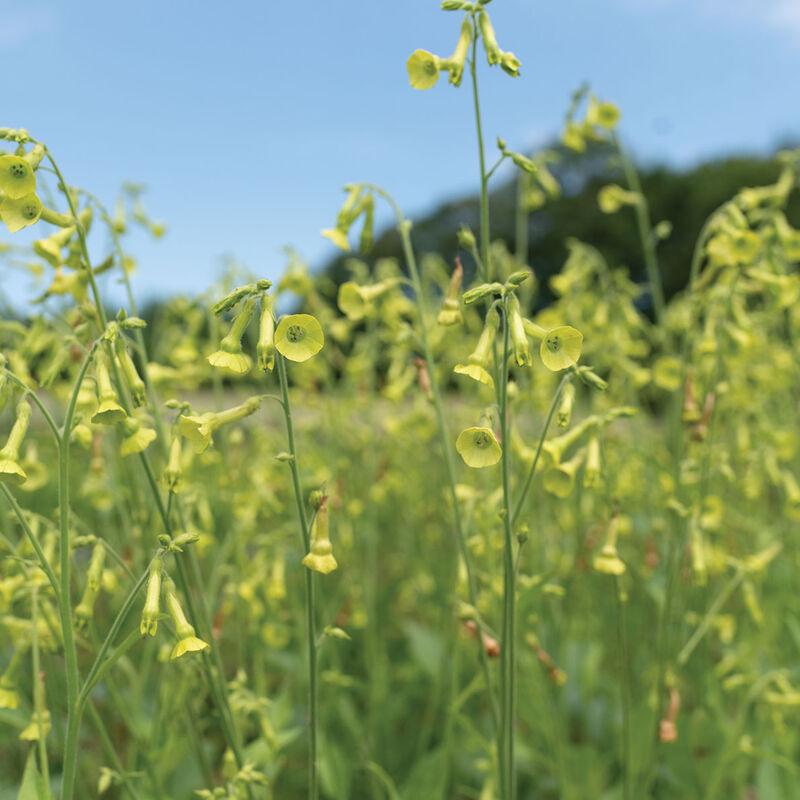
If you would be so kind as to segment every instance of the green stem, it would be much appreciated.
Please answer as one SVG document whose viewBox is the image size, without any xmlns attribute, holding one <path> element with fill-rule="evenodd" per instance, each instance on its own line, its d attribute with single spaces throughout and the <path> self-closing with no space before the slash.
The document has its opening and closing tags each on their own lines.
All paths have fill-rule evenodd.
<svg viewBox="0 0 800 800">
<path fill-rule="evenodd" d="M 630 737 L 631 721 L 631 705 L 629 671 L 629 659 L 624 610 L 625 602 L 621 595 L 621 588 L 619 578 L 614 578 L 614 588 L 617 610 L 617 634 L 619 653 L 619 666 L 620 688 L 622 704 L 622 721 L 623 725 L 622 742 L 623 800 L 632 800 L 632 790 L 633 780 L 631 758 L 631 741 Z"/>
<path fill-rule="evenodd" d="M 41 672 L 40 661 L 40 652 L 38 636 L 38 588 L 35 583 L 31 594 L 32 606 L 32 623 L 31 636 L 34 706 L 36 717 L 41 730 L 38 739 L 38 744 L 40 768 L 45 786 L 49 787 L 50 781 L 46 737 L 43 732 L 43 724 L 45 707 L 44 686 L 44 678 Z"/>
<path fill-rule="evenodd" d="M 649 204 L 643 192 L 638 174 L 632 162 L 617 135 L 613 133 L 613 142 L 617 149 L 628 187 L 633 192 L 637 194 L 638 199 L 634 207 L 639 235 L 652 297 L 656 322 L 660 324 L 663 322 L 665 303 L 662 283 L 655 243 L 655 237 L 650 217 Z"/>
<path fill-rule="evenodd" d="M 508 402 L 507 388 L 508 384 L 509 339 L 508 303 L 506 298 L 503 304 L 503 337 L 502 356 L 496 370 L 497 377 L 496 386 L 498 400 L 502 446 L 501 469 L 503 496 L 503 524 L 504 540 L 503 559 L 504 593 L 501 650 L 501 728 L 498 744 L 500 763 L 501 795 L 504 800 L 512 800 L 515 796 L 515 765 L 514 746 L 516 679 L 515 659 L 516 601 L 516 588 L 512 524 L 512 506 L 510 476 Z"/>
<path fill-rule="evenodd" d="M 524 485 L 515 505 L 511 520 L 512 527 L 516 524 L 531 486 L 547 434 L 555 412 L 558 406 L 561 396 L 566 385 L 571 379 L 571 375 L 564 375 L 559 384 L 551 402 L 539 440 L 536 451 L 527 475 Z"/>
<path fill-rule="evenodd" d="M 456 489 L 456 469 L 449 429 L 447 424 L 441 392 L 426 326 L 428 314 L 422 282 L 410 236 L 411 223 L 407 220 L 391 195 L 373 184 L 367 186 L 384 198 L 395 214 L 405 259 L 412 281 L 420 324 L 420 338 L 425 359 L 428 365 L 432 396 L 448 478 L 448 485 L 458 548 L 465 567 L 469 603 L 473 608 L 478 609 L 478 590 L 476 574 L 468 546 Z M 476 641 L 490 707 L 495 735 L 499 733 L 500 719 L 487 655 L 479 632 Z"/>
<path fill-rule="evenodd" d="M 317 748 L 318 717 L 317 658 L 315 591 L 312 569 L 305 569 L 305 590 L 306 624 L 308 659 L 309 707 L 309 777 L 308 794 L 309 800 L 318 800 L 319 790 Z M 285 362 L 283 355 L 277 355 L 277 362 L 287 439 L 288 450 L 292 457 L 289 462 L 301 536 L 304 552 L 308 552 L 310 545 L 310 536 L 298 465 Z"/>
<path fill-rule="evenodd" d="M 485 157 L 477 73 L 477 46 L 479 30 L 478 25 L 473 22 L 472 51 L 470 61 L 470 71 L 480 170 L 480 243 L 481 261 L 485 272 L 481 276 L 482 280 L 489 281 L 493 280 L 492 266 L 490 262 L 490 231 L 488 189 L 488 179 L 485 162 Z"/>
</svg>

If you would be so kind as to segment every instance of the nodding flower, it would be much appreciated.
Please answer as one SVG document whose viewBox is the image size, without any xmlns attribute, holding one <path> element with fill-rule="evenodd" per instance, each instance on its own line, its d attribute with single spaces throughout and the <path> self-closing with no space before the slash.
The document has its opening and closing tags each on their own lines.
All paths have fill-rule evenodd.
<svg viewBox="0 0 800 800">
<path fill-rule="evenodd" d="M 164 481 L 169 492 L 176 494 L 178 493 L 182 475 L 182 450 L 180 434 L 177 430 L 174 430 L 169 449 L 168 461 L 163 473 Z"/>
<path fill-rule="evenodd" d="M 601 453 L 599 440 L 597 436 L 592 436 L 588 443 L 586 464 L 584 472 L 583 485 L 587 488 L 592 488 L 599 485 L 601 476 Z"/>
<path fill-rule="evenodd" d="M 161 556 L 155 556 L 149 567 L 145 602 L 140 621 L 140 635 L 145 636 L 156 636 L 160 612 L 160 604 L 163 566 Z"/>
<path fill-rule="evenodd" d="M 171 652 L 170 659 L 175 660 L 189 653 L 203 651 L 209 649 L 210 645 L 198 637 L 194 628 L 187 619 L 177 596 L 176 588 L 172 580 L 167 577 L 164 582 L 165 594 L 168 612 L 173 622 L 178 640 Z"/>
<path fill-rule="evenodd" d="M 0 451 L 0 480 L 18 485 L 24 483 L 27 479 L 27 475 L 20 464 L 19 459 L 20 448 L 27 432 L 31 415 L 31 406 L 26 400 L 22 400 L 17 405 L 15 422 L 4 446 Z"/>
<path fill-rule="evenodd" d="M 96 410 L 92 416 L 92 422 L 102 424 L 109 425 L 121 422 L 127 415 L 124 409 L 120 404 L 111 381 L 109 370 L 109 364 L 106 354 L 98 351 L 95 356 L 95 370 L 98 398 L 99 402 Z"/>
<path fill-rule="evenodd" d="M 26 654 L 27 646 L 21 646 L 14 650 L 10 661 L 6 669 L 0 678 L 0 709 L 15 709 L 19 707 L 20 698 L 17 687 L 17 675 Z"/>
<path fill-rule="evenodd" d="M 333 555 L 329 532 L 329 526 L 328 499 L 326 495 L 322 495 L 319 501 L 319 505 L 311 527 L 310 548 L 309 552 L 302 560 L 302 564 L 311 570 L 324 574 L 328 574 L 337 569 L 338 563 Z"/>
<path fill-rule="evenodd" d="M 119 336 L 116 341 L 116 353 L 121 370 L 130 391 L 134 405 L 139 406 L 144 404 L 146 397 L 146 388 L 144 382 L 140 376 L 126 345 L 123 337 Z"/>
<path fill-rule="evenodd" d="M 511 295 L 509 299 L 507 324 L 509 325 L 509 329 L 516 362 L 518 366 L 526 366 L 531 364 L 531 357 L 529 345 L 524 325 L 519 302 L 515 295 Z"/>
<path fill-rule="evenodd" d="M 375 300 L 397 286 L 400 281 L 396 278 L 391 278 L 372 285 L 360 285 L 352 281 L 345 282 L 339 288 L 337 296 L 337 305 L 347 318 L 353 321 L 358 321 L 364 318 L 370 311 Z"/>
<path fill-rule="evenodd" d="M 144 427 L 139 419 L 132 417 L 128 417 L 123 420 L 122 425 L 123 431 L 125 435 L 120 446 L 120 453 L 122 457 L 143 452 L 157 437 L 156 431 L 151 428 Z"/>
<path fill-rule="evenodd" d="M 106 552 L 105 544 L 99 539 L 93 549 L 87 574 L 87 581 L 81 601 L 75 609 L 75 616 L 78 627 L 85 627 L 93 616 L 95 603 L 101 587 L 102 575 Z"/>
<path fill-rule="evenodd" d="M 256 303 L 255 298 L 249 297 L 244 303 L 241 309 L 235 316 L 228 334 L 221 340 L 219 349 L 207 357 L 208 362 L 213 366 L 226 369 L 235 374 L 244 375 L 251 369 L 251 358 L 242 352 L 242 338 L 253 315 Z"/>
<path fill-rule="evenodd" d="M 618 554 L 616 545 L 618 534 L 618 523 L 619 517 L 615 514 L 611 519 L 609 523 L 606 541 L 600 552 L 593 560 L 593 568 L 597 571 L 606 574 L 616 576 L 622 575 L 626 570 L 625 564 L 620 558 Z"/>
<path fill-rule="evenodd" d="M 460 259 L 456 258 L 456 262 L 442 307 L 437 316 L 437 324 L 443 326 L 451 326 L 460 324 L 464 321 L 461 309 L 460 297 L 463 278 L 463 268 L 461 264 Z"/>
<path fill-rule="evenodd" d="M 494 387 L 494 381 L 487 369 L 491 360 L 492 348 L 499 326 L 499 314 L 493 305 L 487 313 L 483 329 L 475 348 L 468 358 L 468 364 L 457 364 L 454 368 L 454 372 L 465 375 L 490 387 Z"/>
<path fill-rule="evenodd" d="M 275 324 L 273 315 L 271 298 L 265 293 L 261 297 L 261 304 L 259 326 L 259 336 L 257 344 L 257 356 L 259 368 L 266 372 L 274 370 L 275 361 L 275 347 L 274 340 Z"/>
<path fill-rule="evenodd" d="M 575 386 L 570 380 L 564 385 L 556 414 L 557 423 L 558 427 L 565 428 L 569 427 L 573 410 L 576 391 Z"/>
<path fill-rule="evenodd" d="M 373 239 L 374 215 L 374 199 L 371 192 L 360 185 L 354 184 L 344 187 L 348 194 L 337 216 L 335 227 L 322 230 L 321 234 L 342 250 L 346 252 L 350 250 L 348 235 L 351 228 L 358 218 L 363 215 L 364 220 L 359 247 L 364 252 L 370 249 Z"/>
<path fill-rule="evenodd" d="M 545 470 L 543 481 L 543 485 L 546 491 L 562 499 L 568 497 L 573 491 L 577 471 L 584 462 L 586 454 L 585 449 L 580 449 L 569 461 L 556 463 Z"/>
<path fill-rule="evenodd" d="M 257 411 L 261 403 L 261 397 L 254 396 L 238 406 L 219 412 L 209 412 L 199 415 L 180 415 L 177 423 L 180 434 L 191 442 L 198 454 L 204 452 L 213 442 L 213 433 L 223 426 L 243 419 Z"/>
<path fill-rule="evenodd" d="M 513 77 L 518 77 L 521 63 L 514 53 L 502 50 L 499 46 L 494 29 L 488 14 L 485 10 L 481 9 L 478 15 L 478 25 L 483 41 L 488 63 L 492 65 L 499 64 L 506 73 Z"/>
<path fill-rule="evenodd" d="M 462 24 L 461 31 L 454 50 L 451 56 L 442 63 L 448 70 L 450 84 L 455 86 L 459 86 L 462 80 L 463 72 L 470 45 L 472 41 L 473 29 L 469 19 L 465 18 Z"/>
</svg>

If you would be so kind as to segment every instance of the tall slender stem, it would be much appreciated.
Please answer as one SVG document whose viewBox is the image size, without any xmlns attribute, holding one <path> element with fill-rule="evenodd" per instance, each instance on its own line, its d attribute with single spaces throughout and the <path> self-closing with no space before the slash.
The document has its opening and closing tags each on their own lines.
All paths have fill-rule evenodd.
<svg viewBox="0 0 800 800">
<path fill-rule="evenodd" d="M 470 71 L 476 132 L 478 146 L 480 173 L 480 240 L 479 245 L 484 273 L 481 277 L 486 281 L 491 281 L 493 277 L 493 272 L 490 260 L 490 231 L 488 189 L 488 178 L 486 170 L 484 146 L 477 73 L 477 47 L 479 28 L 473 21 L 474 27 L 472 41 L 472 48 L 470 62 Z"/>
<path fill-rule="evenodd" d="M 501 728 L 498 745 L 500 761 L 501 795 L 505 800 L 512 800 L 515 796 L 515 773 L 514 738 L 516 683 L 515 645 L 516 617 L 516 588 L 512 524 L 512 505 L 510 475 L 508 402 L 509 322 L 507 297 L 503 304 L 503 334 L 502 355 L 496 366 L 496 389 L 499 409 L 502 446 L 501 457 L 501 469 L 503 496 L 503 527 L 504 539 L 503 560 L 504 592 L 501 651 Z"/>
<path fill-rule="evenodd" d="M 633 774 L 632 774 L 630 729 L 631 723 L 631 709 L 629 659 L 626 627 L 625 622 L 625 600 L 622 595 L 622 590 L 619 578 L 614 577 L 614 587 L 617 615 L 617 632 L 619 655 L 619 671 L 622 706 L 622 721 L 623 727 L 622 738 L 623 795 L 625 800 L 632 800 Z"/>
<path fill-rule="evenodd" d="M 317 746 L 318 724 L 317 649 L 315 594 L 314 576 L 312 570 L 305 568 L 305 601 L 308 660 L 309 708 L 309 777 L 308 794 L 309 800 L 317 800 L 319 792 Z M 304 499 L 302 492 L 294 433 L 285 362 L 283 355 L 277 355 L 277 364 L 287 436 L 288 451 L 292 457 L 289 461 L 303 547 L 307 553 L 310 546 L 310 535 Z"/>
<path fill-rule="evenodd" d="M 452 441 L 446 419 L 439 381 L 426 327 L 428 312 L 421 278 L 410 235 L 411 225 L 391 195 L 374 185 L 366 184 L 370 189 L 385 199 L 395 214 L 405 259 L 411 278 L 419 320 L 420 339 L 425 359 L 428 365 L 432 397 L 448 478 L 448 487 L 458 548 L 466 573 L 469 604 L 477 609 L 478 592 L 477 581 L 471 554 L 468 547 L 456 489 L 457 482 L 455 461 L 452 450 Z M 476 639 L 480 662 L 490 706 L 495 735 L 499 732 L 499 712 L 494 692 L 487 654 L 483 645 L 483 638 L 479 629 Z"/>
<path fill-rule="evenodd" d="M 665 304 L 662 282 L 658 261 L 648 202 L 643 192 L 638 174 L 630 158 L 624 148 L 618 136 L 614 133 L 613 141 L 617 149 L 623 170 L 629 189 L 637 194 L 638 198 L 634 208 L 653 304 L 656 322 L 661 324 L 663 320 Z"/>
</svg>

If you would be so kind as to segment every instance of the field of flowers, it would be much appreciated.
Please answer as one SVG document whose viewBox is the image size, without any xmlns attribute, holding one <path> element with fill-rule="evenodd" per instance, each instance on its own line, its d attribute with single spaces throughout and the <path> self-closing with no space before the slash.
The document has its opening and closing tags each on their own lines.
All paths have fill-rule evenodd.
<svg viewBox="0 0 800 800">
<path fill-rule="evenodd" d="M 561 193 L 551 150 L 525 155 L 484 140 L 479 98 L 479 72 L 498 67 L 517 79 L 521 63 L 498 43 L 486 1 L 443 0 L 454 24 L 455 49 L 447 57 L 416 49 L 406 64 L 413 89 L 438 91 L 449 81 L 475 109 L 480 229 L 460 228 L 458 253 L 417 253 L 413 225 L 384 187 L 350 184 L 325 236 L 351 254 L 349 280 L 337 286 L 292 255 L 277 282 L 233 268 L 203 295 L 171 299 L 146 325 L 132 290 L 131 229 L 163 233 L 132 186 L 110 208 L 59 170 L 57 142 L 41 142 L 24 129 L 0 128 L 0 258 L 40 273 L 46 288 L 22 316 L 0 320 L 0 799 L 168 798 L 386 800 L 800 798 L 800 513 L 799 361 L 800 235 L 785 212 L 800 175 L 800 152 L 782 152 L 777 183 L 743 188 L 708 217 L 697 240 L 686 290 L 664 298 L 658 245 L 670 236 L 670 223 L 652 219 L 635 167 L 622 146 L 618 107 L 581 88 L 567 110 L 562 144 L 579 154 L 598 141 L 612 148 L 618 180 L 599 191 L 599 208 L 637 229 L 648 282 L 639 285 L 588 242 L 568 240 L 564 268 L 544 286 L 525 257 L 529 221 Z M 518 171 L 517 253 L 493 238 L 488 186 L 499 165 L 511 162 Z M 369 258 L 377 209 L 392 212 L 404 259 Z M 110 279 L 123 285 L 127 302 L 113 308 L 102 294 Z M 14 235 L 35 225 L 31 246 Z"/>
</svg>

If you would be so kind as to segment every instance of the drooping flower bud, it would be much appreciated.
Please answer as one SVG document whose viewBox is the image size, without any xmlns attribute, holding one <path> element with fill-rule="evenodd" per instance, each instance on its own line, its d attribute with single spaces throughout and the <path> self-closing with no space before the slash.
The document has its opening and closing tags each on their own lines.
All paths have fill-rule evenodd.
<svg viewBox="0 0 800 800">
<path fill-rule="evenodd" d="M 235 374 L 241 375 L 247 373 L 251 366 L 251 359 L 242 350 L 242 338 L 253 315 L 256 303 L 255 298 L 249 297 L 244 301 L 242 308 L 235 316 L 228 334 L 221 340 L 219 349 L 207 357 L 207 361 L 213 366 L 226 369 Z"/>
<path fill-rule="evenodd" d="M 515 360 L 518 366 L 526 366 L 531 364 L 531 355 L 528 340 L 523 322 L 519 301 L 515 295 L 511 295 L 508 304 L 508 317 L 507 322 L 511 339 Z"/>
<path fill-rule="evenodd" d="M 106 552 L 105 544 L 99 539 L 93 549 L 87 574 L 87 581 L 81 601 L 75 609 L 76 622 L 79 628 L 85 627 L 92 618 L 97 597 L 100 591 Z"/>
<path fill-rule="evenodd" d="M 575 399 L 576 392 L 575 385 L 569 380 L 563 387 L 561 396 L 556 414 L 557 425 L 562 428 L 568 428 L 570 423 Z"/>
<path fill-rule="evenodd" d="M 593 562 L 593 568 L 597 571 L 606 574 L 617 576 L 621 575 L 626 571 L 626 567 L 623 561 L 619 558 L 616 545 L 618 534 L 618 515 L 614 514 L 609 523 L 606 541 L 600 552 L 595 558 Z"/>
<path fill-rule="evenodd" d="M 8 482 L 19 485 L 27 481 L 27 475 L 20 464 L 19 460 L 20 448 L 28 429 L 31 415 L 31 405 L 25 400 L 21 400 L 17 405 L 15 422 L 4 446 L 0 451 L 0 481 Z"/>
<path fill-rule="evenodd" d="M 156 556 L 149 566 L 145 603 L 140 620 L 140 636 L 156 636 L 160 612 L 160 605 L 163 565 L 161 556 Z"/>
<path fill-rule="evenodd" d="M 105 352 L 98 351 L 95 356 L 95 371 L 98 401 L 98 406 L 91 418 L 94 423 L 110 425 L 120 422 L 126 418 L 127 414 L 119 402 L 110 377 L 108 360 Z"/>
<path fill-rule="evenodd" d="M 125 342 L 124 337 L 121 335 L 117 337 L 115 344 L 117 358 L 120 365 L 121 371 L 132 397 L 134 405 L 139 406 L 144 405 L 146 398 L 146 389 L 145 384 L 138 372 L 134 362 L 129 352 Z"/>
<path fill-rule="evenodd" d="M 444 326 L 451 326 L 460 324 L 463 320 L 463 316 L 461 312 L 460 299 L 461 287 L 463 279 L 463 268 L 461 264 L 460 259 L 456 258 L 455 265 L 444 301 L 441 309 L 437 317 L 437 324 Z"/>
<path fill-rule="evenodd" d="M 177 595 L 177 590 L 172 580 L 167 577 L 164 582 L 165 597 L 168 611 L 173 623 L 178 640 L 171 652 L 170 659 L 175 660 L 189 653 L 203 651 L 209 649 L 210 645 L 196 636 L 195 628 L 191 625 L 186 617 Z"/>
<path fill-rule="evenodd" d="M 259 368 L 266 372 L 273 370 L 275 362 L 275 353 L 274 334 L 275 326 L 272 308 L 272 303 L 271 299 L 267 294 L 263 294 L 261 298 L 261 308 L 259 326 L 259 336 L 257 344 L 257 355 Z"/>
<path fill-rule="evenodd" d="M 328 497 L 324 495 L 320 499 L 318 509 L 311 526 L 310 551 L 302 560 L 302 564 L 308 568 L 322 574 L 328 574 L 337 569 L 338 563 L 333 555 L 329 532 Z"/>
</svg>

